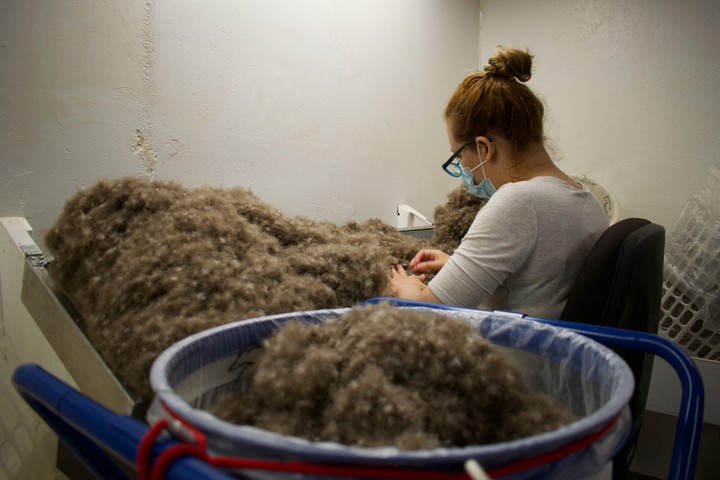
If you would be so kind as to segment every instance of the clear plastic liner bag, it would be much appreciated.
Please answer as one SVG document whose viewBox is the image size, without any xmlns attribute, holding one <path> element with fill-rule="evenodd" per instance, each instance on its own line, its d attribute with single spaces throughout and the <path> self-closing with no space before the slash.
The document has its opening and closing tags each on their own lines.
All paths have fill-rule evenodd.
<svg viewBox="0 0 720 480">
<path fill-rule="evenodd" d="M 237 425 L 221 420 L 209 412 L 224 393 L 250 388 L 255 365 L 262 352 L 262 343 L 274 330 L 290 320 L 318 323 L 332 321 L 350 309 L 337 309 L 299 312 L 270 316 L 228 324 L 195 334 L 170 347 L 157 358 L 151 370 L 150 381 L 156 397 L 146 417 L 151 424 L 162 418 L 178 417 L 206 435 L 209 454 L 322 464 L 404 468 L 426 471 L 462 472 L 464 463 L 473 458 L 487 471 L 503 472 L 502 477 L 515 480 L 542 478 L 586 478 L 601 472 L 629 436 L 630 416 L 627 405 L 634 390 L 634 379 L 626 363 L 611 350 L 588 338 L 570 331 L 507 313 L 463 310 L 439 310 L 422 307 L 398 307 L 468 319 L 480 335 L 502 349 L 509 359 L 520 365 L 532 388 L 549 395 L 570 410 L 578 419 L 553 431 L 501 443 L 421 450 L 401 450 L 394 447 L 364 448 L 329 442 L 314 442 L 301 438 L 282 435 L 247 425 Z M 316 478 L 311 474 L 292 474 L 249 470 L 242 475 L 253 478 Z"/>
</svg>

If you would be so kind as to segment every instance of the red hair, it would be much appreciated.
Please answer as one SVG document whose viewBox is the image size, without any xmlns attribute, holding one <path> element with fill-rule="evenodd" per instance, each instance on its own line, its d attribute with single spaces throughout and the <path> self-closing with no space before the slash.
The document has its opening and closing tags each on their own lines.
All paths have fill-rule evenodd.
<svg viewBox="0 0 720 480">
<path fill-rule="evenodd" d="M 447 104 L 444 115 L 455 138 L 462 142 L 471 142 L 478 136 L 500 135 L 510 142 L 516 152 L 521 152 L 534 143 L 542 143 L 544 139 L 543 123 L 544 107 L 535 94 L 524 83 L 531 78 L 532 57 L 528 51 L 505 48 L 500 50 L 490 59 L 483 72 L 470 75 L 461 82 Z"/>
</svg>

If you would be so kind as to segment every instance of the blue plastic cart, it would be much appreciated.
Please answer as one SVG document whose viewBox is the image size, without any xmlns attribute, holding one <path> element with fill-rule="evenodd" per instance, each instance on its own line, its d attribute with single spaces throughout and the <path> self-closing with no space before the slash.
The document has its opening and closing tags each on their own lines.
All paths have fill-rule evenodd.
<svg viewBox="0 0 720 480">
<path fill-rule="evenodd" d="M 53 376 L 37 365 L 29 364 L 18 367 L 13 376 L 13 383 L 24 399 L 55 432 L 58 436 L 98 478 L 125 479 L 128 468 L 135 469 L 141 445 L 151 427 L 135 418 L 114 413 Z M 673 367 L 681 382 L 682 394 L 671 464 L 668 478 L 672 480 L 693 480 L 703 413 L 704 392 L 701 378 L 695 365 L 687 354 L 675 344 L 655 335 L 619 329 L 527 317 L 528 319 L 567 329 L 586 336 L 609 347 L 639 351 L 659 356 Z M 193 456 L 180 454 L 163 470 L 165 478 L 178 479 L 220 479 L 243 478 L 235 471 L 232 475 Z M 183 441 L 166 437 L 150 446 L 148 459 L 150 463 L 170 450 L 182 451 Z M 383 298 L 369 299 L 369 303 L 387 301 L 396 305 L 453 309 L 457 308 Z M 390 478 L 387 470 L 366 468 L 367 476 Z M 268 462 L 256 468 L 272 467 L 273 462 Z M 431 476 L 416 472 L 416 478 Z M 126 469 L 118 466 L 119 461 Z"/>
</svg>

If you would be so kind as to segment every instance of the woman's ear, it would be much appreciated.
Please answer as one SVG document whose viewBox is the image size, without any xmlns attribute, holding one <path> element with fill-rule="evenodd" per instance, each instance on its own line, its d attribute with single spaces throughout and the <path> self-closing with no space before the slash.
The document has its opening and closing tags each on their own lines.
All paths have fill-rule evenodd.
<svg viewBox="0 0 720 480">
<path fill-rule="evenodd" d="M 480 156 L 480 160 L 484 162 L 486 161 L 490 161 L 495 153 L 496 148 L 493 137 L 478 136 L 475 140 L 477 147 L 478 152 Z"/>
</svg>

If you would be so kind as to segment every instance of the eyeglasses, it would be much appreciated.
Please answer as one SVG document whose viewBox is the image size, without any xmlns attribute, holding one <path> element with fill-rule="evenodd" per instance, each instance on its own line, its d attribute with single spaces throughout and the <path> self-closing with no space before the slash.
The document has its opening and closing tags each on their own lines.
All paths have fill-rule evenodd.
<svg viewBox="0 0 720 480">
<path fill-rule="evenodd" d="M 460 163 L 460 155 L 465 147 L 476 144 L 473 142 L 468 142 L 460 147 L 457 151 L 455 151 L 451 157 L 446 161 L 442 165 L 443 170 L 451 176 L 454 177 L 460 177 L 462 174 L 462 169 Z M 494 137 L 486 137 L 490 142 L 494 142 Z"/>
<path fill-rule="evenodd" d="M 452 155 L 449 159 L 442 164 L 443 170 L 448 174 L 453 177 L 460 177 L 462 174 L 462 170 L 460 164 L 460 156 L 465 147 L 469 146 L 474 144 L 474 142 L 470 142 L 463 145 L 456 151 Z"/>
</svg>

